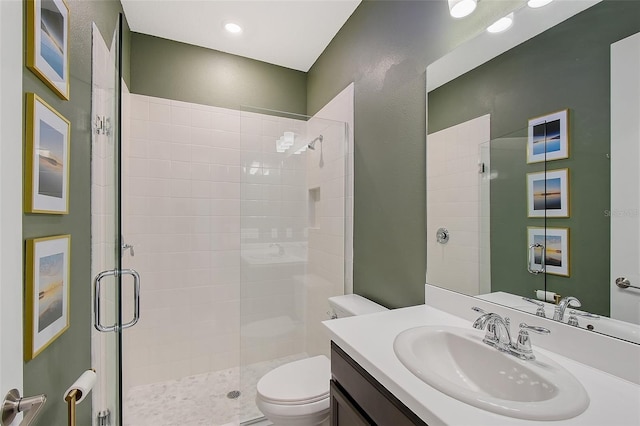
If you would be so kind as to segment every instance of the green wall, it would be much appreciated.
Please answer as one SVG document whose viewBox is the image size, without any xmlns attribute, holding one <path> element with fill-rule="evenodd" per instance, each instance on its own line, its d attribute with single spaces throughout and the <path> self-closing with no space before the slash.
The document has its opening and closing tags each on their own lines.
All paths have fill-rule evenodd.
<svg viewBox="0 0 640 426">
<path fill-rule="evenodd" d="M 450 18 L 446 1 L 364 1 L 357 9 L 309 71 L 307 91 L 307 113 L 312 115 L 351 82 L 355 82 L 355 158 L 354 229 L 354 291 L 389 307 L 399 307 L 423 303 L 426 265 L 425 172 L 426 168 L 425 77 L 426 66 L 503 15 L 513 2 L 480 2 L 474 15 L 458 20 Z"/>
<path fill-rule="evenodd" d="M 118 14 L 122 9 L 118 0 L 88 1 L 67 1 L 70 11 L 70 101 L 62 101 L 31 72 L 25 67 L 23 75 L 23 91 L 37 94 L 72 122 L 70 158 L 70 210 L 68 215 L 24 214 L 23 219 L 23 235 L 24 239 L 62 234 L 71 234 L 71 273 L 70 328 L 34 359 L 24 364 L 24 395 L 46 393 L 48 401 L 35 424 L 42 426 L 67 426 L 66 404 L 61 400 L 65 391 L 86 369 L 91 368 L 91 332 L 92 326 L 91 305 L 91 229 L 90 166 L 91 132 L 90 118 L 91 106 L 91 58 L 92 22 L 96 22 L 104 38 L 110 43 Z M 91 425 L 91 403 L 90 398 L 78 406 L 78 425 Z M 124 60 L 125 76 L 128 80 L 127 38 L 125 38 Z"/>
<path fill-rule="evenodd" d="M 132 33 L 131 50 L 132 48 L 131 62 L 132 76 L 130 88 L 132 93 L 239 110 L 242 105 L 300 114 L 306 114 L 306 73 L 222 52 L 137 33 Z"/>
<path fill-rule="evenodd" d="M 610 44 L 640 31 L 640 1 L 604 1 L 436 90 L 429 94 L 429 133 L 437 131 L 487 113 L 491 113 L 491 170 L 498 175 L 491 182 L 491 240 L 492 290 L 512 292 L 529 296 L 545 282 L 547 290 L 578 297 L 587 311 L 609 315 L 609 219 L 605 213 L 610 207 L 610 162 L 607 156 L 610 150 Z M 544 170 L 544 164 L 526 164 L 526 128 L 528 119 L 567 108 L 570 110 L 570 159 L 547 162 L 547 170 L 570 168 L 570 218 L 546 218 L 547 227 L 569 227 L 571 277 L 552 276 L 534 277 L 526 271 L 527 226 L 544 226 L 545 219 L 528 219 L 526 209 L 526 173 Z"/>
</svg>

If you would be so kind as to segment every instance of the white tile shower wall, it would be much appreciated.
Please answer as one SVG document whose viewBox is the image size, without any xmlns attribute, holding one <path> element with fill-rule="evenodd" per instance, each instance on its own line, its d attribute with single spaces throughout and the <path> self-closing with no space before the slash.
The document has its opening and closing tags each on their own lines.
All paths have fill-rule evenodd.
<svg viewBox="0 0 640 426">
<path fill-rule="evenodd" d="M 487 256 L 480 257 L 480 231 L 488 232 L 488 205 L 481 201 L 480 194 L 484 175 L 479 172 L 478 164 L 481 158 L 481 145 L 490 140 L 490 116 L 486 115 L 429 135 L 427 139 L 427 283 L 441 286 L 467 294 L 476 295 L 483 291 L 480 287 L 480 271 L 489 270 L 485 264 L 490 260 Z M 445 244 L 441 244 L 436 241 L 436 231 L 442 227 L 450 232 L 450 240 Z"/>
<path fill-rule="evenodd" d="M 236 366 L 239 349 L 238 335 L 239 311 L 239 244 L 240 226 L 237 213 L 226 200 L 239 200 L 240 190 L 238 180 L 233 172 L 239 170 L 239 146 L 229 146 L 228 139 L 238 138 L 239 128 L 233 129 L 233 123 L 239 123 L 239 114 L 231 111 L 146 96 L 131 95 L 131 134 L 128 151 L 129 162 L 125 172 L 128 193 L 125 198 L 123 226 L 126 240 L 135 247 L 135 258 L 124 257 L 124 266 L 131 265 L 142 275 L 141 318 L 137 326 L 126 331 L 124 338 L 124 368 L 132 386 L 157 382 Z"/>
<path fill-rule="evenodd" d="M 125 239 L 135 247 L 135 258 L 125 257 L 124 264 L 138 270 L 142 277 L 142 316 L 139 324 L 125 332 L 123 366 L 132 386 L 150 383 L 237 366 L 240 359 L 240 328 L 251 325 L 243 335 L 242 364 L 288 355 L 304 350 L 304 324 L 295 307 L 296 289 L 306 270 L 306 198 L 305 155 L 284 155 L 275 153 L 275 140 L 287 129 L 303 135 L 307 126 L 304 121 L 281 118 L 137 95 L 131 95 L 131 132 L 125 176 L 126 196 L 123 222 Z M 259 256 L 269 255 L 278 246 L 270 247 L 273 242 L 283 246 L 286 254 L 305 261 L 269 266 L 259 260 L 248 268 L 246 252 L 256 249 Z M 288 332 L 279 337 L 259 332 L 257 338 L 250 338 L 252 332 L 261 331 L 260 322 L 266 326 L 279 324 Z M 241 296 L 241 275 L 246 283 Z"/>
<path fill-rule="evenodd" d="M 304 153 L 297 155 L 291 153 L 305 143 L 306 122 L 299 120 L 269 116 L 243 111 L 241 115 L 241 213 L 241 250 L 240 261 L 242 282 L 241 307 L 241 366 L 306 351 L 304 345 L 305 324 L 304 317 L 300 313 L 300 288 L 305 279 L 307 258 L 305 170 Z M 294 146 L 284 153 L 276 153 L 276 141 L 285 132 L 293 132 L 295 136 Z"/>
</svg>

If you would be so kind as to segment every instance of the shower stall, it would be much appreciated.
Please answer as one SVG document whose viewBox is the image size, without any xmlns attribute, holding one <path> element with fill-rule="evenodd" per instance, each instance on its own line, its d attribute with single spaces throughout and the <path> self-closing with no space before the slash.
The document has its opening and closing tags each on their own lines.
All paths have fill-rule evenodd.
<svg viewBox="0 0 640 426">
<path fill-rule="evenodd" d="M 114 332 L 94 332 L 93 355 L 101 381 L 93 400 L 96 416 L 110 412 L 112 423 L 136 426 L 249 424 L 262 416 L 254 404 L 256 380 L 274 367 L 300 358 L 329 353 L 329 343 L 320 322 L 328 318 L 327 297 L 343 294 L 350 281 L 352 156 L 348 144 L 348 127 L 345 122 L 246 107 L 234 110 L 128 93 L 117 72 L 118 59 L 94 33 L 94 122 L 110 123 L 109 132 L 94 131 L 92 162 L 92 266 L 95 275 L 104 270 L 136 270 L 142 279 L 137 299 L 132 279 L 118 272 L 100 287 L 101 323 L 116 324 Z M 133 327 L 122 328 L 133 316 L 139 302 L 140 319 Z M 116 77 L 99 70 L 107 63 Z"/>
</svg>

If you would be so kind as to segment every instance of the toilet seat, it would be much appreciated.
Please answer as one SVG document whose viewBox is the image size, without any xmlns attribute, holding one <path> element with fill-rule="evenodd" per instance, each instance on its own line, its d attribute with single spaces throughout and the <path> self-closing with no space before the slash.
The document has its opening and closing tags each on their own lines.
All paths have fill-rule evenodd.
<svg viewBox="0 0 640 426">
<path fill-rule="evenodd" d="M 329 382 L 331 378 L 330 361 L 326 356 L 321 355 L 300 360 L 283 365 L 271 371 L 261 378 L 257 385 L 257 398 L 270 405 L 280 405 L 287 406 L 312 404 L 329 399 Z"/>
</svg>

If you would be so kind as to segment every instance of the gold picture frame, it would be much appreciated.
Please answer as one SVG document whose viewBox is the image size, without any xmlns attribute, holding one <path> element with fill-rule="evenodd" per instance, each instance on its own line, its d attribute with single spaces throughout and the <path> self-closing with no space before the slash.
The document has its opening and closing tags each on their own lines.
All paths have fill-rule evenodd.
<svg viewBox="0 0 640 426">
<path fill-rule="evenodd" d="M 27 49 L 26 66 L 63 100 L 69 100 L 70 96 L 69 92 L 70 82 L 69 74 L 70 70 L 69 63 L 69 18 L 70 12 L 65 0 L 27 0 Z"/>
<path fill-rule="evenodd" d="M 70 267 L 71 235 L 59 235 L 50 237 L 26 239 L 25 294 L 25 322 L 24 355 L 25 361 L 32 360 L 70 327 Z"/>
<path fill-rule="evenodd" d="M 527 173 L 527 201 L 528 217 L 531 218 L 537 217 L 542 218 L 566 218 L 570 217 L 570 199 L 569 168 L 564 169 L 550 170 L 532 173 Z"/>
<path fill-rule="evenodd" d="M 68 214 L 69 209 L 69 167 L 71 128 L 70 122 L 37 95 L 32 93 L 27 93 L 25 168 L 24 208 L 26 213 Z"/>
<path fill-rule="evenodd" d="M 530 119 L 528 123 L 527 163 L 536 163 L 569 158 L 570 129 L 569 120 L 569 110 L 565 109 L 547 115 Z"/>
</svg>

